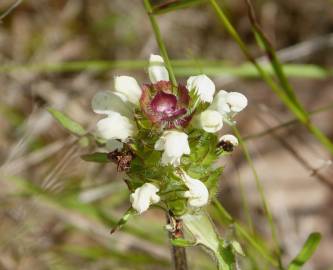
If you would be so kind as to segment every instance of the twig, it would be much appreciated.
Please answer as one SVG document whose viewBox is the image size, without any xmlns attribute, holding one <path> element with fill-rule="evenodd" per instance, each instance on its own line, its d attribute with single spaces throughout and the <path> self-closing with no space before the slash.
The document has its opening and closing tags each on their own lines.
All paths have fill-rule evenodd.
<svg viewBox="0 0 333 270">
<path fill-rule="evenodd" d="M 6 10 L 0 15 L 0 22 L 2 22 L 2 20 L 14 10 L 23 0 L 18 0 L 15 2 Z"/>
</svg>

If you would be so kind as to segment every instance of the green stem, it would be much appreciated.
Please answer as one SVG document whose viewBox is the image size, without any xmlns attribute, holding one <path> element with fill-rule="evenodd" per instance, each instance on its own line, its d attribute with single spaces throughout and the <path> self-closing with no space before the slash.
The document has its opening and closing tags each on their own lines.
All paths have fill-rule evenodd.
<svg viewBox="0 0 333 270">
<path fill-rule="evenodd" d="M 288 108 L 297 118 L 313 135 L 332 155 L 333 153 L 333 144 L 322 132 L 322 131 L 312 124 L 307 114 L 302 107 L 299 106 L 299 103 L 296 104 L 292 98 L 288 95 L 290 88 L 286 91 L 277 84 L 272 78 L 258 63 L 253 57 L 245 44 L 227 17 L 217 3 L 216 0 L 209 0 L 212 7 L 216 13 L 218 17 L 229 33 L 236 42 L 245 55 L 252 63 L 255 67 L 260 75 L 270 87 L 277 95 Z M 278 71 L 277 75 L 281 75 L 280 70 L 276 70 L 276 65 L 274 71 Z M 283 85 L 286 86 L 284 81 L 282 81 Z"/>
<path fill-rule="evenodd" d="M 258 192 L 259 192 L 260 196 L 264 209 L 266 215 L 270 226 L 272 237 L 276 247 L 276 253 L 279 266 L 280 269 L 283 269 L 281 257 L 281 252 L 275 225 L 273 219 L 272 213 L 271 212 L 265 195 L 264 190 L 252 160 L 245 142 L 244 141 L 241 136 L 237 127 L 233 126 L 232 127 L 233 131 L 237 137 L 246 159 L 251 169 L 254 176 Z"/>
<path fill-rule="evenodd" d="M 177 86 L 177 83 L 172 67 L 166 48 L 163 40 L 161 34 L 160 30 L 155 17 L 153 13 L 153 10 L 151 4 L 149 0 L 144 0 L 144 4 L 148 17 L 149 15 L 150 22 L 154 32 L 156 40 L 165 63 L 167 70 L 168 70 L 171 81 L 174 86 Z"/>
</svg>

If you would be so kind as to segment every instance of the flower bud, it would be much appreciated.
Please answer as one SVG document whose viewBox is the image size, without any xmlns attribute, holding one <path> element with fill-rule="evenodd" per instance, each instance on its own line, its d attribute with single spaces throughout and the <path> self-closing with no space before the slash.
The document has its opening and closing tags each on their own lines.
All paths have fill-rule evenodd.
<svg viewBox="0 0 333 270">
<path fill-rule="evenodd" d="M 126 99 L 130 102 L 135 105 L 139 105 L 139 102 L 142 92 L 141 88 L 135 79 L 135 78 L 128 76 L 116 76 L 115 78 L 114 85 L 115 91 L 126 97 Z"/>
<path fill-rule="evenodd" d="M 214 133 L 220 130 L 223 126 L 223 119 L 221 115 L 218 111 L 212 110 L 205 110 L 196 117 L 195 122 L 196 120 L 196 125 L 204 130 L 209 133 Z"/>
<path fill-rule="evenodd" d="M 223 135 L 219 140 L 219 147 L 222 147 L 223 150 L 227 152 L 232 152 L 235 146 L 236 147 L 238 144 L 238 140 L 234 135 L 230 134 L 225 134 L 227 135 Z"/>
<path fill-rule="evenodd" d="M 166 165 L 170 164 L 174 166 L 179 166 L 181 158 L 183 154 L 190 154 L 190 150 L 188 142 L 188 135 L 182 132 L 177 131 L 173 130 L 167 130 L 169 131 L 164 131 L 163 135 L 157 140 L 154 147 L 156 151 L 160 151 L 164 150 L 161 161 L 161 165 Z"/>
<path fill-rule="evenodd" d="M 165 66 L 164 65 L 164 61 L 162 57 L 158 55 L 151 54 L 150 56 L 149 63 L 148 74 L 149 72 L 149 77 L 152 83 L 156 83 L 159 81 L 169 81 L 169 75 L 167 70 Z"/>
<path fill-rule="evenodd" d="M 159 190 L 159 188 L 154 185 L 150 183 L 145 183 L 145 184 L 135 190 L 135 192 L 130 195 L 130 200 L 132 204 L 132 207 L 140 214 L 147 210 L 151 204 L 155 204 L 159 202 L 161 197 L 156 194 Z"/>
<path fill-rule="evenodd" d="M 195 208 L 201 207 L 207 204 L 208 202 L 209 197 L 209 193 L 207 188 L 203 182 L 197 179 L 192 178 L 184 172 L 182 176 L 182 178 L 185 184 L 189 190 L 184 193 L 184 197 L 188 198 L 188 205 Z"/>
<path fill-rule="evenodd" d="M 190 78 L 187 81 L 187 87 L 190 91 L 194 91 L 199 97 L 201 101 L 210 103 L 213 101 L 213 97 L 215 92 L 215 85 L 211 79 L 209 79 L 206 75 L 202 74 L 202 75 L 188 77 Z"/>
<path fill-rule="evenodd" d="M 118 139 L 124 142 L 125 141 L 136 133 L 136 127 L 132 122 L 131 120 L 124 116 L 116 112 L 111 112 L 106 118 L 102 119 L 97 122 L 97 131 L 100 136 L 105 140 Z"/>
</svg>

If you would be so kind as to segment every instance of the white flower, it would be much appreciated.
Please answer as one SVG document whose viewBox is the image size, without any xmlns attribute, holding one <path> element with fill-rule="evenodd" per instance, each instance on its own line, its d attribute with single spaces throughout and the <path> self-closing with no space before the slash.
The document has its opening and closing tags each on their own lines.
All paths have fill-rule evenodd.
<svg viewBox="0 0 333 270">
<path fill-rule="evenodd" d="M 197 116 L 196 117 L 195 121 L 197 126 L 209 133 L 214 133 L 220 130 L 223 126 L 223 119 L 221 115 L 218 111 L 212 110 L 205 110 Z"/>
<path fill-rule="evenodd" d="M 238 145 L 238 141 L 237 137 L 233 136 L 235 135 L 229 134 L 225 134 L 227 135 L 223 135 L 219 140 L 220 141 L 228 142 L 232 144 L 233 146 L 237 146 Z"/>
<path fill-rule="evenodd" d="M 137 82 L 135 78 L 128 76 L 116 76 L 115 78 L 114 85 L 116 95 L 117 93 L 124 98 L 124 97 L 130 102 L 135 105 L 138 105 L 142 92 L 141 88 Z"/>
<path fill-rule="evenodd" d="M 188 202 L 189 206 L 194 207 L 201 207 L 207 204 L 208 202 L 209 197 L 209 193 L 207 188 L 203 182 L 197 179 L 192 178 L 184 172 L 183 171 L 182 178 L 185 184 L 188 188 L 189 190 L 184 193 L 184 197 L 188 198 Z"/>
<path fill-rule="evenodd" d="M 247 99 L 243 94 L 236 92 L 230 92 L 229 94 L 228 92 L 227 102 L 230 106 L 231 111 L 234 112 L 239 112 L 243 110 L 246 107 L 248 103 Z"/>
<path fill-rule="evenodd" d="M 209 109 L 215 110 L 221 113 L 222 116 L 224 117 L 229 114 L 233 113 L 237 113 L 243 110 L 247 105 L 247 99 L 243 94 L 236 92 L 229 92 L 222 90 L 220 90 L 215 96 L 212 103 L 209 107 Z"/>
<path fill-rule="evenodd" d="M 156 142 L 154 148 L 159 151 L 164 150 L 161 161 L 162 164 L 165 165 L 172 164 L 170 165 L 176 166 L 180 165 L 180 161 L 183 154 L 190 154 L 190 148 L 188 142 L 188 135 L 182 132 L 176 131 L 174 130 L 165 131 L 160 138 Z"/>
<path fill-rule="evenodd" d="M 190 78 L 187 81 L 187 89 L 189 89 L 189 91 L 194 91 L 198 94 L 201 101 L 210 103 L 213 101 L 213 97 L 215 92 L 215 85 L 212 80 L 207 77 L 207 76 L 203 74 L 201 75 L 188 77 Z"/>
<path fill-rule="evenodd" d="M 113 92 L 109 91 L 101 91 L 96 93 L 92 100 L 92 108 L 95 113 L 108 115 L 112 113 L 116 112 L 120 114 L 129 118 L 133 118 L 133 114 L 131 109 L 128 103 L 122 99 L 121 95 L 119 95 Z"/>
<path fill-rule="evenodd" d="M 130 195 L 130 200 L 132 204 L 132 207 L 140 214 L 147 210 L 151 204 L 154 204 L 159 202 L 161 197 L 156 194 L 159 190 L 159 188 L 154 185 L 150 183 L 145 183 L 145 184 L 135 190 L 135 192 Z"/>
<path fill-rule="evenodd" d="M 106 118 L 102 119 L 97 122 L 97 131 L 100 136 L 105 140 L 118 139 L 122 141 L 126 141 L 128 137 L 135 135 L 136 131 L 136 127 L 132 121 L 128 118 L 116 112 L 111 112 Z"/>
<path fill-rule="evenodd" d="M 164 61 L 162 57 L 158 55 L 151 54 L 150 57 L 149 62 L 149 66 L 148 71 L 149 77 L 152 83 L 155 83 L 159 81 L 169 81 L 169 75 L 167 70 L 165 66 L 164 65 Z"/>
</svg>

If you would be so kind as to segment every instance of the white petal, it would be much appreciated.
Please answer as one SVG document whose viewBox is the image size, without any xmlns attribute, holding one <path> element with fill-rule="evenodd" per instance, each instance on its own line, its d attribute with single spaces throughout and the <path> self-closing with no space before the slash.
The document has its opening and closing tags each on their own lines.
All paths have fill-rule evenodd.
<svg viewBox="0 0 333 270">
<path fill-rule="evenodd" d="M 117 150 L 119 151 L 120 150 L 123 148 L 123 143 L 117 140 L 113 139 L 109 140 L 108 140 L 106 144 L 106 149 L 110 152 Z"/>
<path fill-rule="evenodd" d="M 156 194 L 159 190 L 156 186 L 150 183 L 145 183 L 145 184 L 135 190 L 135 192 L 130 195 L 130 200 L 132 204 L 132 207 L 140 214 L 147 210 L 151 204 L 157 203 L 160 201 L 160 197 Z"/>
<path fill-rule="evenodd" d="M 197 179 L 195 179 L 191 177 L 184 172 L 183 176 L 182 174 L 182 180 L 183 178 L 185 184 L 188 188 L 189 190 L 184 193 L 184 197 L 188 198 L 188 204 L 192 207 L 201 207 L 207 204 L 208 202 L 209 197 L 209 193 L 207 188 L 203 182 Z"/>
<path fill-rule="evenodd" d="M 118 113 L 114 112 L 109 114 L 109 116 L 97 122 L 97 131 L 99 135 L 103 138 L 107 140 L 116 139 L 118 139 L 122 141 L 126 141 L 128 137 L 129 137 L 133 136 L 136 132 L 136 128 L 132 121 L 126 117 L 123 116 Z"/>
<path fill-rule="evenodd" d="M 248 103 L 247 98 L 243 94 L 236 92 L 232 92 L 228 93 L 227 101 L 230 106 L 232 112 L 239 112 L 243 110 L 247 105 Z"/>
<path fill-rule="evenodd" d="M 119 96 L 114 93 L 110 91 L 102 91 L 96 93 L 92 100 L 92 108 L 95 113 L 100 114 L 104 114 L 108 115 L 114 112 L 118 112 L 124 116 L 131 118 L 133 118 L 133 115 L 130 108 L 128 104 L 122 100 Z"/>
<path fill-rule="evenodd" d="M 162 57 L 158 55 L 151 54 L 150 56 L 149 63 L 148 74 L 149 72 L 149 77 L 152 83 L 155 83 L 159 81 L 169 81 L 169 75 L 167 70 L 164 64 L 164 61 Z"/>
<path fill-rule="evenodd" d="M 213 101 L 213 97 L 215 92 L 215 85 L 211 79 L 206 76 L 207 75 L 201 74 L 203 75 L 193 76 L 189 77 L 188 81 L 187 82 L 187 88 L 191 91 L 195 91 L 199 96 L 201 101 L 210 103 Z"/>
<path fill-rule="evenodd" d="M 207 111 L 203 111 L 199 116 L 199 124 L 202 129 L 209 133 L 214 133 L 220 130 L 223 126 L 223 119 L 221 115 L 218 111 L 212 110 L 205 110 Z"/>
<path fill-rule="evenodd" d="M 162 165 L 166 165 L 170 164 L 174 166 L 179 166 L 181 161 L 182 154 L 190 154 L 190 148 L 188 142 L 188 135 L 183 132 L 181 132 L 174 130 L 168 130 L 163 133 L 161 137 L 157 140 L 155 144 L 154 149 L 158 151 L 164 151 L 162 155 L 161 162 Z"/>
<path fill-rule="evenodd" d="M 115 91 L 120 93 L 124 95 L 128 100 L 130 102 L 136 105 L 138 105 L 142 92 L 141 88 L 137 82 L 135 78 L 128 76 L 116 76 L 115 79 Z"/>
<path fill-rule="evenodd" d="M 230 107 L 228 103 L 227 102 L 228 92 L 224 91 L 225 90 L 220 90 L 215 96 L 212 103 L 211 104 L 208 109 L 218 111 L 223 116 L 229 113 L 230 113 Z"/>
<path fill-rule="evenodd" d="M 227 135 L 223 135 L 219 140 L 219 141 L 223 141 L 230 142 L 233 146 L 237 146 L 238 145 L 238 141 L 237 137 L 233 136 L 235 135 L 229 134 L 225 134 Z"/>
</svg>

